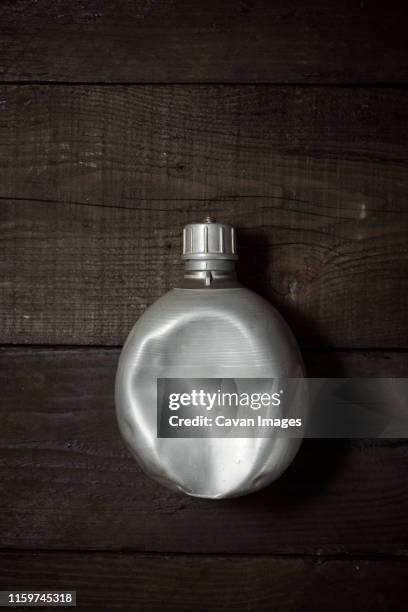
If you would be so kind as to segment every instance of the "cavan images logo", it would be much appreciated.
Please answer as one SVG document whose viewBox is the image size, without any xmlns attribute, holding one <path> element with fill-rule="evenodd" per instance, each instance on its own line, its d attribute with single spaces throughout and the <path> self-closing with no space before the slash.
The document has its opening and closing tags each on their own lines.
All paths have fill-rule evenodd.
<svg viewBox="0 0 408 612">
<path fill-rule="evenodd" d="M 158 437 L 205 437 L 209 436 L 220 437 L 230 436 L 243 437 L 255 437 L 255 435 L 265 435 L 265 429 L 270 428 L 275 429 L 302 428 L 302 418 L 290 418 L 284 414 L 283 403 L 284 389 L 269 392 L 225 391 L 221 388 L 214 389 L 214 381 L 203 381 L 203 387 L 196 387 L 194 382 L 187 379 L 158 379 Z M 225 384 L 233 385 L 232 379 L 223 379 Z M 260 388 L 264 388 L 264 381 L 259 380 Z M 249 380 L 248 386 L 254 384 L 254 379 Z"/>
</svg>

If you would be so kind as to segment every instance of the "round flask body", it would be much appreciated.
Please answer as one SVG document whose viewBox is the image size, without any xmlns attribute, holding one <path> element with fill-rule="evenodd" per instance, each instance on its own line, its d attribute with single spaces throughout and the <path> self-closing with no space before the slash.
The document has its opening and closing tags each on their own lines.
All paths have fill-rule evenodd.
<svg viewBox="0 0 408 612">
<path fill-rule="evenodd" d="M 289 328 L 279 313 L 265 300 L 250 290 L 238 285 L 226 288 L 177 288 L 170 291 L 153 304 L 140 318 L 130 333 L 122 351 L 117 372 L 115 398 L 119 427 L 128 447 L 146 473 L 164 485 L 192 496 L 215 499 L 244 495 L 265 487 L 283 473 L 295 457 L 301 442 L 301 437 L 282 436 L 278 431 L 263 437 L 157 437 L 157 382 L 158 378 L 199 379 L 269 379 L 300 378 L 304 376 L 304 368 L 300 352 Z"/>
</svg>

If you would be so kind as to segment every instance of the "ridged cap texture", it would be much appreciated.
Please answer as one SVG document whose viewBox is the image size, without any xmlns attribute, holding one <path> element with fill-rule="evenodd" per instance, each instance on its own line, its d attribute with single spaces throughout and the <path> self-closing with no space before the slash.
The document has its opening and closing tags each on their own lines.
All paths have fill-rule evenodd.
<svg viewBox="0 0 408 612">
<path fill-rule="evenodd" d="M 230 225 L 216 222 L 209 218 L 200 223 L 189 224 L 184 227 L 183 234 L 183 259 L 216 259 L 237 260 L 236 241 L 235 229 Z"/>
</svg>

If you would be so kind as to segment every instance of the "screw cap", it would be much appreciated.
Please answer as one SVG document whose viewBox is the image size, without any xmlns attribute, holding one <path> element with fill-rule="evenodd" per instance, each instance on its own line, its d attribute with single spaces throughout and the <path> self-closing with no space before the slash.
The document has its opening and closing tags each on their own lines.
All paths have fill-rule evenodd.
<svg viewBox="0 0 408 612">
<path fill-rule="evenodd" d="M 216 259 L 237 260 L 236 241 L 235 229 L 230 225 L 217 222 L 210 217 L 206 217 L 202 223 L 189 224 L 184 227 L 183 234 L 183 260 L 196 259 L 202 260 L 209 259 Z"/>
</svg>

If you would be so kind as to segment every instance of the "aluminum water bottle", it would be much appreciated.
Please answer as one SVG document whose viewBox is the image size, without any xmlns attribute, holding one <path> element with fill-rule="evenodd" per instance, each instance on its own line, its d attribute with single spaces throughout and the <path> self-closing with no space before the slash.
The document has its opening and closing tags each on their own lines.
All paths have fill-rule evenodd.
<svg viewBox="0 0 408 612">
<path fill-rule="evenodd" d="M 163 485 L 192 496 L 214 499 L 239 496 L 261 489 L 279 477 L 294 459 L 301 442 L 301 437 L 283 436 L 272 431 L 258 437 L 232 435 L 230 430 L 220 437 L 202 433 L 195 437 L 158 435 L 158 381 L 186 380 L 193 381 L 214 381 L 214 388 L 230 380 L 276 381 L 304 377 L 304 368 L 299 349 L 287 324 L 271 304 L 238 282 L 235 270 L 237 255 L 235 229 L 231 226 L 207 218 L 201 223 L 189 224 L 184 228 L 183 241 L 184 276 L 178 286 L 165 294 L 146 310 L 130 332 L 121 354 L 116 379 L 115 401 L 120 431 L 128 447 L 144 471 L 151 477 Z"/>
</svg>

